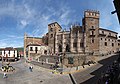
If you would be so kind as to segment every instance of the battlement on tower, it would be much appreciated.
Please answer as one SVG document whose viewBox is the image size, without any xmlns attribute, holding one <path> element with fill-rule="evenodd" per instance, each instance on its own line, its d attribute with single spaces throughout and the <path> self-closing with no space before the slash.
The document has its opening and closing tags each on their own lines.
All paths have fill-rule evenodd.
<svg viewBox="0 0 120 84">
<path fill-rule="evenodd" d="M 99 11 L 95 10 L 86 10 L 84 13 L 84 17 L 88 17 L 99 18 L 100 14 Z"/>
</svg>

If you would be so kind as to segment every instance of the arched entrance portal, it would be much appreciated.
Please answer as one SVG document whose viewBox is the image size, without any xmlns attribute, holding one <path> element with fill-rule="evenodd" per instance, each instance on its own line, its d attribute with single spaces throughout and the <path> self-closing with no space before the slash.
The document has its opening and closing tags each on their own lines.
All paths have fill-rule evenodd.
<svg viewBox="0 0 120 84">
<path fill-rule="evenodd" d="M 59 45 L 59 52 L 62 52 L 62 45 Z"/>
<path fill-rule="evenodd" d="M 66 48 L 66 52 L 70 52 L 70 47 L 67 43 Z"/>
</svg>

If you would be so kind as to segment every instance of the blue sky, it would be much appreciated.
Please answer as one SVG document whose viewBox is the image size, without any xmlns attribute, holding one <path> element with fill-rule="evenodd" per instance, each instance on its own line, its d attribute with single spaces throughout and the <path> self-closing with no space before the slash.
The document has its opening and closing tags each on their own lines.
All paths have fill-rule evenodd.
<svg viewBox="0 0 120 84">
<path fill-rule="evenodd" d="M 9 47 L 23 47 L 23 39 L 25 31 L 29 36 L 33 36 L 42 37 L 47 31 L 47 26 L 48 24 L 56 21 L 61 25 L 63 29 L 69 29 L 70 25 L 76 23 L 80 23 L 81 26 L 82 24 L 82 20 L 84 11 L 88 9 L 101 11 L 100 12 L 100 27 L 118 32 L 120 36 L 120 28 L 116 14 L 112 15 L 111 16 L 111 11 L 115 10 L 114 9 L 113 0 L 0 0 L 0 48 Z"/>
</svg>

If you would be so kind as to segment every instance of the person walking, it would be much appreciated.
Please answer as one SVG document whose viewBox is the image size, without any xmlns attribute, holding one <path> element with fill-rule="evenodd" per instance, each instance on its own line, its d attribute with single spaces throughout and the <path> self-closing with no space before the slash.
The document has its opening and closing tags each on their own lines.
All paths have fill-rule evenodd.
<svg viewBox="0 0 120 84">
<path fill-rule="evenodd" d="M 3 78 L 7 78 L 7 74 L 5 73 L 4 72 Z"/>
<path fill-rule="evenodd" d="M 29 66 L 30 73 L 31 72 L 32 72 L 33 67 L 31 66 Z"/>
<path fill-rule="evenodd" d="M 32 73 L 33 66 L 29 66 L 31 67 L 31 71 Z"/>
<path fill-rule="evenodd" d="M 31 67 L 29 65 L 29 69 L 31 72 Z"/>
</svg>

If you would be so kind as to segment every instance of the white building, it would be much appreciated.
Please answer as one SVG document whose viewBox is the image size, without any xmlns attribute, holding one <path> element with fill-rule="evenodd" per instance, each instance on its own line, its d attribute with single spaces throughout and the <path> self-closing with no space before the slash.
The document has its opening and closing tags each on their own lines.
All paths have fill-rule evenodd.
<svg viewBox="0 0 120 84">
<path fill-rule="evenodd" d="M 47 55 L 49 53 L 49 49 L 48 46 L 36 44 L 29 44 L 28 46 L 27 44 L 26 51 L 26 55 L 30 61 L 31 60 L 36 59 L 42 55 Z"/>
<path fill-rule="evenodd" d="M 3 59 L 5 61 L 12 60 L 10 59 L 14 60 L 16 57 L 17 59 L 17 50 L 12 47 L 6 47 L 8 48 L 4 48 L 0 49 L 0 59 Z"/>
</svg>

